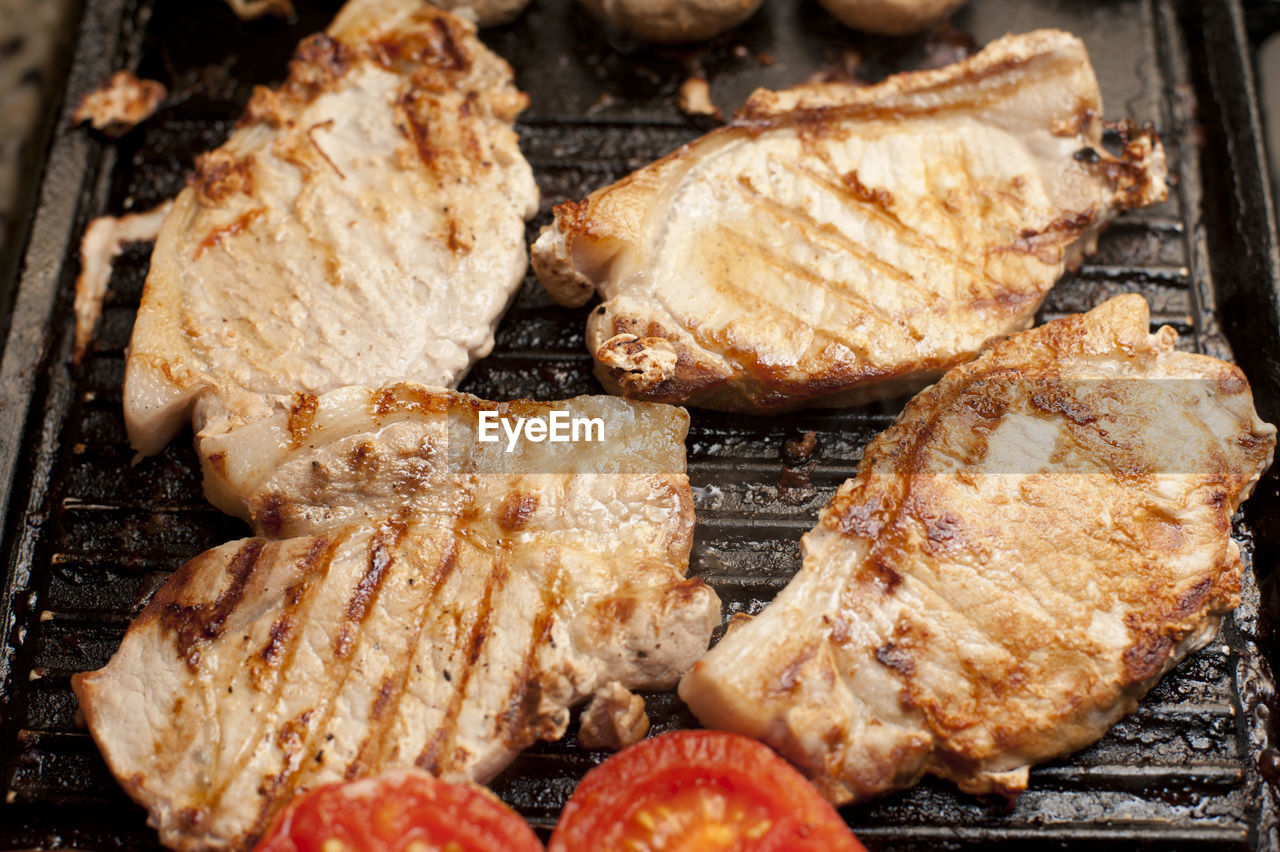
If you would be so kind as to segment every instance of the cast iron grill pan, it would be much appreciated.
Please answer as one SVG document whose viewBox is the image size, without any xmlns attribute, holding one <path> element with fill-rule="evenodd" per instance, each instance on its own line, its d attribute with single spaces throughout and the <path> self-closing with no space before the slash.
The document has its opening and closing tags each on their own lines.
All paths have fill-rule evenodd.
<svg viewBox="0 0 1280 852">
<path fill-rule="evenodd" d="M 55 143 L 6 359 L 7 394 L 19 393 L 26 427 L 0 444 L 12 479 L 4 537 L 7 615 L 0 704 L 0 848 L 159 849 L 143 813 L 120 791 L 77 719 L 69 676 L 104 664 L 148 596 L 186 559 L 247 530 L 204 502 L 189 432 L 159 455 L 132 467 L 120 412 L 124 355 L 147 267 L 149 246 L 131 246 L 117 263 L 95 345 L 80 367 L 70 367 L 70 296 L 80 231 L 91 216 L 147 207 L 178 192 L 194 156 L 224 139 L 255 83 L 279 81 L 296 41 L 326 24 L 339 3 L 302 4 L 298 21 L 239 24 L 219 1 L 89 0 L 68 94 L 69 103 L 117 66 L 169 83 L 173 96 L 164 111 L 117 143 L 107 143 L 63 125 Z M 1232 175 L 1259 168 L 1246 101 L 1213 98 L 1223 87 L 1246 89 L 1238 7 L 1136 0 L 1070 3 L 1053 0 L 976 0 L 955 19 L 955 32 L 905 39 L 870 39 L 842 29 L 810 0 L 775 0 L 742 29 L 695 49 L 652 50 L 606 35 L 567 0 L 538 0 L 519 23 L 484 34 L 486 43 L 511 61 L 533 104 L 520 121 L 521 141 L 542 189 L 542 210 L 527 232 L 531 240 L 560 200 L 581 197 L 707 130 L 676 111 L 674 89 L 692 71 L 706 72 L 717 104 L 730 113 L 756 85 L 784 86 L 835 64 L 865 79 L 956 58 L 970 36 L 981 44 L 1005 32 L 1055 25 L 1079 34 L 1090 47 L 1111 118 L 1130 114 L 1159 124 L 1175 178 L 1168 203 L 1124 216 L 1103 237 L 1099 251 L 1051 292 L 1041 319 L 1086 310 L 1118 292 L 1140 291 L 1152 305 L 1154 323 L 1174 325 L 1185 349 L 1242 359 L 1265 417 L 1277 419 L 1275 280 L 1249 258 L 1274 246 L 1274 234 L 1248 217 L 1267 205 L 1264 188 L 1232 186 Z M 881 849 L 1075 849 L 1280 850 L 1275 804 L 1276 752 L 1269 750 L 1269 613 L 1274 606 L 1275 477 L 1267 478 L 1237 526 L 1248 567 L 1243 605 L 1210 646 L 1184 662 L 1097 745 L 1032 771 L 1030 788 L 1012 808 L 928 779 L 913 790 L 842 811 L 869 847 Z M 842 480 L 853 474 L 863 446 L 901 410 L 899 400 L 862 408 L 757 419 L 695 410 L 687 448 L 699 522 L 690 571 L 715 586 L 730 613 L 759 611 L 799 567 L 798 539 Z M 551 305 L 530 273 L 489 357 L 476 366 L 462 388 L 486 398 L 554 398 L 599 391 L 581 336 L 587 308 L 571 311 Z M 542 829 L 549 828 L 578 779 L 605 755 L 578 749 L 572 727 L 564 742 L 532 747 L 492 784 L 495 791 Z M 819 440 L 810 488 L 783 485 L 782 444 L 811 430 Z M 657 732 L 696 724 L 674 694 L 657 694 L 647 700 Z M 42 271 L 52 283 L 40 352 L 19 351 L 39 314 L 30 305 Z M 11 379 L 22 358 L 31 362 L 23 383 Z"/>
</svg>

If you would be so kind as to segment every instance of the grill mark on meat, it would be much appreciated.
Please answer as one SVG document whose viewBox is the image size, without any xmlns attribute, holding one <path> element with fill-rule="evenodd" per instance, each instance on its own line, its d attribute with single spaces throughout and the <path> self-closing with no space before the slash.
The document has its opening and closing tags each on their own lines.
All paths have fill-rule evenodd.
<svg viewBox="0 0 1280 852">
<path fill-rule="evenodd" d="M 247 230 L 253 222 L 265 213 L 265 208 L 255 208 L 243 213 L 230 223 L 213 229 L 198 245 L 193 255 L 193 259 L 199 259 L 203 254 L 207 250 L 221 245 L 226 238 L 236 236 Z"/>
<path fill-rule="evenodd" d="M 774 267 L 785 275 L 789 273 L 862 314 L 871 313 L 883 320 L 887 319 L 884 309 L 875 303 L 848 289 L 837 289 L 832 283 L 802 264 L 766 248 L 759 243 L 750 241 L 746 235 L 723 228 L 734 242 L 738 242 L 741 248 L 752 250 L 757 258 Z M 851 341 L 845 340 L 838 343 L 855 349 L 861 353 L 866 352 Z M 833 336 L 827 334 L 827 339 L 836 340 Z"/>
<path fill-rule="evenodd" d="M 394 390 L 389 387 L 383 387 L 373 392 L 371 396 L 371 411 L 375 417 L 384 417 L 399 408 L 398 400 Z"/>
<path fill-rule="evenodd" d="M 734 185 L 743 196 L 780 222 L 790 222 L 798 227 L 798 235 L 811 243 L 824 239 L 841 251 L 854 255 L 896 281 L 923 295 L 936 295 L 933 291 L 921 286 L 909 272 L 887 261 L 862 244 L 852 239 L 830 223 L 822 223 L 813 218 L 805 207 L 787 205 L 776 199 L 761 193 L 744 175 Z"/>
<path fill-rule="evenodd" d="M 903 577 L 895 567 L 878 552 L 872 552 L 869 556 L 868 562 L 871 573 L 876 579 L 878 585 L 884 594 L 891 593 L 902 583 Z"/>
<path fill-rule="evenodd" d="M 526 527 L 531 517 L 538 507 L 538 498 L 536 494 L 528 494 L 512 493 L 505 498 L 498 514 L 498 524 L 501 529 L 507 532 L 516 532 Z"/>
<path fill-rule="evenodd" d="M 1178 618 L 1185 618 L 1201 610 L 1210 597 L 1214 585 L 1212 577 L 1204 577 L 1184 593 L 1178 597 L 1173 615 Z"/>
<path fill-rule="evenodd" d="M 308 103 L 339 79 L 350 69 L 357 56 L 356 52 L 341 42 L 322 32 L 306 38 L 301 42 L 289 67 L 289 76 L 282 89 L 286 95 L 303 103 Z"/>
<path fill-rule="evenodd" d="M 850 492 L 838 492 L 831 502 L 831 511 L 824 516 L 824 523 L 846 536 L 875 540 L 889 523 L 893 512 L 888 508 L 889 496 L 884 490 L 868 490 L 860 485 Z"/>
<path fill-rule="evenodd" d="M 203 831 L 208 821 L 211 811 L 206 807 L 196 808 L 188 807 L 178 810 L 178 821 L 184 830 L 193 834 L 197 834 Z"/>
<path fill-rule="evenodd" d="M 1096 214 L 1091 207 L 1089 210 L 1057 218 L 1040 228 L 1027 228 L 1020 231 L 1017 239 L 1011 245 L 992 247 L 992 252 L 1011 252 L 1032 255 L 1043 263 L 1054 264 L 1060 261 L 1063 247 L 1073 242 L 1088 229 Z"/>
<path fill-rule="evenodd" d="M 964 530 L 963 522 L 956 516 L 944 510 L 937 513 L 921 514 L 916 515 L 924 527 L 926 538 L 925 551 L 936 556 L 941 556 L 950 551 L 960 550 L 968 546 L 963 534 Z"/>
<path fill-rule="evenodd" d="M 532 620 L 530 638 L 522 663 L 513 680 L 513 684 L 506 703 L 506 709 L 499 718 L 494 734 L 513 749 L 523 748 L 535 738 L 554 739 L 557 732 L 554 721 L 545 719 L 535 728 L 530 724 L 536 717 L 541 701 L 541 683 L 533 676 L 542 669 L 536 664 L 542 650 L 549 642 L 555 621 L 555 612 L 563 607 L 566 578 L 562 563 L 556 558 L 552 576 L 540 588 L 540 609 Z"/>
<path fill-rule="evenodd" d="M 300 447 L 311 432 L 318 406 L 318 399 L 313 393 L 299 392 L 294 395 L 291 405 L 287 422 L 287 426 L 290 437 L 290 447 L 296 449 Z"/>
<path fill-rule="evenodd" d="M 450 401 L 438 394 L 433 395 L 422 393 L 420 389 L 399 385 L 392 387 L 381 387 L 370 394 L 370 413 L 376 418 L 383 418 L 397 411 L 421 414 L 436 414 L 445 412 L 449 407 Z"/>
<path fill-rule="evenodd" d="M 407 522 L 395 516 L 379 527 L 370 541 L 368 566 L 359 579 L 346 608 L 346 620 L 339 628 L 335 644 L 333 676 L 328 680 L 332 686 L 326 698 L 311 709 L 322 714 L 305 743 L 304 753 L 315 753 L 318 745 L 317 739 L 330 728 L 337 699 L 345 689 L 353 669 L 354 645 L 362 636 L 352 629 L 352 617 L 362 621 L 387 572 L 394 563 L 385 552 L 387 548 L 393 548 L 407 529 Z M 300 761 L 278 774 L 259 794 L 264 802 L 249 836 L 260 834 L 276 811 L 285 805 L 302 783 L 316 768 L 313 761 Z M 284 686 L 284 679 L 277 678 L 272 707 L 279 706 Z M 289 661 L 295 656 L 298 643 L 296 639 L 290 646 Z M 338 653 L 338 647 L 346 640 L 347 654 Z M 340 542 L 336 541 L 328 549 L 330 558 Z M 229 772 L 224 775 L 227 785 L 236 775 Z M 290 665 L 287 661 L 280 671 L 287 671 Z M 263 726 L 270 724 L 269 718 L 264 717 Z M 341 540 L 349 536 L 342 532 Z M 331 564 L 327 558 L 325 568 Z"/>
<path fill-rule="evenodd" d="M 258 656 L 270 669 L 287 670 L 287 665 L 281 665 L 286 655 L 291 662 L 298 644 L 292 640 L 294 628 L 298 622 L 297 614 L 303 607 L 304 602 L 309 602 L 312 591 L 316 585 L 313 581 L 315 574 L 321 570 L 327 571 L 338 540 L 329 536 L 317 536 L 307 553 L 297 565 L 302 579 L 285 591 L 284 598 L 287 602 L 283 611 L 271 628 L 268 644 L 259 651 Z M 278 691 L 275 700 L 280 698 Z"/>
<path fill-rule="evenodd" d="M 227 474 L 226 459 L 226 452 L 219 451 L 211 453 L 206 456 L 206 461 L 213 471 L 221 478 L 226 478 Z"/>
<path fill-rule="evenodd" d="M 284 509 L 287 505 L 286 497 L 277 492 L 273 492 L 264 496 L 253 508 L 253 515 L 264 535 L 273 538 L 278 538 L 283 528 Z"/>
<path fill-rule="evenodd" d="M 468 634 L 465 647 L 466 656 L 460 669 L 452 673 L 453 692 L 442 716 L 443 720 L 455 719 L 471 686 L 477 663 L 489 638 L 494 611 L 493 597 L 504 589 L 510 577 L 510 568 L 503 560 L 495 560 L 494 567 L 477 608 L 476 617 Z M 449 769 L 456 732 L 456 725 L 443 725 L 434 734 L 423 751 L 415 761 L 415 765 L 435 775 L 441 775 Z"/>
<path fill-rule="evenodd" d="M 875 208 L 883 215 L 897 218 L 892 209 L 894 198 L 892 193 L 885 189 L 873 189 L 862 183 L 855 168 L 841 175 L 841 181 L 850 191 L 853 198 L 863 204 Z M 829 160 L 824 157 L 824 161 L 831 167 Z"/>
<path fill-rule="evenodd" d="M 275 740 L 283 755 L 283 764 L 280 772 L 265 777 L 258 789 L 259 801 L 258 812 L 249 830 L 236 841 L 247 846 L 247 840 L 261 834 L 274 814 L 287 801 L 287 797 L 277 797 L 276 792 L 302 764 L 301 756 L 306 752 L 305 747 L 309 738 L 307 735 L 315 710 L 306 710 L 283 724 L 276 736 Z M 243 846 L 232 846 L 237 849 Z"/>
<path fill-rule="evenodd" d="M 851 199 L 866 212 L 869 217 L 891 228 L 902 243 L 914 249 L 931 253 L 940 261 L 968 272 L 973 278 L 983 282 L 993 289 L 998 289 L 1003 286 L 988 275 L 984 268 L 980 268 L 961 253 L 945 247 L 917 229 L 902 221 L 900 217 L 887 208 L 866 199 L 864 195 L 851 188 L 846 181 L 848 176 L 840 174 L 823 151 L 822 160 L 836 180 L 825 177 L 811 168 L 796 162 L 785 161 L 781 164 L 797 177 L 809 179 L 817 186 L 828 191 L 838 199 Z M 971 197 L 976 197 L 972 177 L 966 168 L 965 175 L 967 188 Z M 936 291 L 916 284 L 921 293 L 936 296 L 942 295 Z M 922 199 L 931 199 L 931 195 L 925 195 Z M 963 158 L 956 158 L 958 162 L 963 163 Z"/>
<path fill-rule="evenodd" d="M 309 609 L 315 591 L 322 583 L 314 581 L 319 573 L 327 576 L 334 553 L 346 534 L 339 532 L 331 536 L 317 537 L 298 565 L 302 578 L 297 595 L 291 590 L 287 598 L 289 604 L 279 618 L 294 624 L 307 621 L 304 610 Z M 259 725 L 247 742 L 262 742 L 265 733 L 274 723 L 283 696 L 284 680 L 280 675 L 289 671 L 300 644 L 300 634 L 290 630 L 282 640 L 283 647 L 276 652 L 280 664 L 263 671 L 260 681 L 255 685 L 261 693 L 268 685 L 275 686 L 270 698 L 263 701 L 264 712 L 258 715 Z M 227 788 L 233 779 L 240 775 L 252 757 L 252 749 L 244 749 L 238 754 L 233 766 L 224 774 L 222 783 L 208 793 L 207 802 L 213 811 L 219 810 Z M 271 638 L 275 638 L 274 626 Z"/>
<path fill-rule="evenodd" d="M 773 315 L 790 321 L 795 330 L 796 336 L 803 336 L 805 332 L 812 332 L 815 338 L 820 338 L 832 345 L 852 345 L 836 339 L 826 329 L 811 324 L 784 305 L 768 297 L 765 293 L 737 282 L 732 273 L 715 276 L 710 285 L 721 290 L 728 290 L 743 302 L 750 303 L 755 310 L 765 309 Z M 798 271 L 785 259 L 772 256 L 756 242 L 721 225 L 717 229 L 722 235 L 752 252 L 758 259 L 792 271 Z M 753 360 L 761 354 L 753 348 L 744 348 L 726 340 L 726 348 L 749 360 Z M 799 269 L 801 275 L 807 274 L 807 270 Z"/>
<path fill-rule="evenodd" d="M 909 678 L 914 672 L 914 663 L 907 649 L 895 643 L 887 642 L 876 648 L 874 654 L 877 661 L 896 672 L 904 678 Z"/>
<path fill-rule="evenodd" d="M 395 717 L 394 713 L 388 715 L 387 710 L 393 697 L 398 708 L 405 683 L 403 677 L 398 684 L 393 676 L 385 676 L 376 694 L 369 713 L 370 731 L 353 759 L 343 772 L 343 778 L 348 781 L 354 780 L 362 775 L 369 764 L 367 752 L 377 747 L 381 742 L 390 723 Z"/>
<path fill-rule="evenodd" d="M 478 98 L 476 92 L 468 92 L 458 109 L 459 122 L 458 127 L 466 138 L 463 147 L 468 153 L 473 161 L 480 162 L 485 166 L 489 165 L 485 157 L 484 145 L 475 131 L 474 122 L 468 121 L 472 116 Z"/>
<path fill-rule="evenodd" d="M 280 658 L 286 642 L 294 627 L 294 621 L 290 616 L 284 615 L 277 619 L 273 624 L 270 630 L 268 642 L 258 653 L 259 658 L 270 668 L 274 668 Z M 295 601 L 300 591 L 300 587 L 294 586 L 287 595 Z M 260 677 L 261 668 L 254 668 L 254 674 Z"/>
<path fill-rule="evenodd" d="M 456 254 L 468 252 L 474 247 L 473 235 L 467 235 L 463 233 L 459 220 L 450 218 L 447 240 L 447 244 L 451 251 Z"/>
<path fill-rule="evenodd" d="M 380 722 L 387 718 L 386 711 L 392 696 L 397 694 L 397 687 L 393 678 L 385 677 L 380 687 L 371 710 L 371 718 L 376 722 Z"/>
<path fill-rule="evenodd" d="M 456 121 L 438 120 L 444 105 L 433 95 L 419 91 L 407 91 L 396 100 L 397 129 L 411 142 L 420 162 L 440 179 L 458 173 L 469 174 L 491 170 L 493 163 L 487 152 L 487 146 L 476 133 L 477 121 L 470 116 L 473 110 L 468 104 L 475 101 L 464 99 Z M 461 138 L 450 138 L 450 132 L 456 132 Z"/>
<path fill-rule="evenodd" d="M 1029 398 L 1033 406 L 1042 412 L 1062 415 L 1078 426 L 1092 425 L 1097 422 L 1098 417 L 1096 412 L 1075 398 L 1061 382 L 1049 379 L 1042 382 L 1044 389 L 1032 393 Z"/>
<path fill-rule="evenodd" d="M 261 554 L 264 544 L 261 539 L 252 539 L 241 547 L 228 567 L 229 583 L 212 604 L 183 605 L 176 601 L 184 590 L 180 585 L 175 591 L 174 599 L 165 605 L 160 614 L 160 622 L 175 633 L 175 644 L 181 657 L 186 663 L 191 673 L 195 675 L 199 671 L 200 646 L 217 639 L 222 635 L 227 619 L 240 604 L 253 570 Z"/>
<path fill-rule="evenodd" d="M 813 136 L 831 135 L 844 122 L 884 122 L 894 124 L 911 119 L 977 111 L 1010 98 L 1032 83 L 1041 84 L 1061 76 L 1069 76 L 1076 70 L 1072 62 L 1057 55 L 1035 57 L 1036 61 L 1045 66 L 1038 74 L 1008 74 L 1031 60 L 1024 57 L 1009 57 L 975 69 L 971 67 L 963 78 L 947 78 L 914 88 L 910 100 L 888 104 L 862 103 L 804 107 L 779 114 L 770 112 L 749 101 L 742 111 L 726 129 L 759 135 L 769 130 L 793 127 L 802 135 Z M 960 89 L 966 96 L 940 102 L 928 103 L 927 93 L 953 90 L 959 84 L 969 84 Z M 1004 82 L 978 88 L 974 83 L 1006 75 Z"/>
<path fill-rule="evenodd" d="M 193 172 L 187 183 L 195 189 L 201 202 L 207 205 L 218 204 L 237 192 L 252 195 L 254 158 L 251 154 L 241 158 L 222 150 L 215 150 L 197 156 Z"/>
<path fill-rule="evenodd" d="M 417 102 L 418 95 L 412 92 L 407 92 L 399 98 L 397 105 L 404 120 L 398 125 L 400 130 L 409 139 L 423 164 L 430 168 L 434 168 L 436 159 L 440 155 L 431 144 L 431 129 L 429 123 L 420 120 L 417 115 Z"/>
<path fill-rule="evenodd" d="M 399 667 L 400 678 L 391 685 L 395 703 L 390 712 L 379 716 L 376 699 L 370 715 L 378 724 L 372 727 L 358 750 L 354 759 L 344 772 L 345 777 L 354 777 L 366 765 L 386 765 L 387 735 L 391 725 L 400 715 L 399 709 L 417 667 L 419 654 L 425 644 L 419 641 L 428 618 L 435 610 L 435 604 L 457 565 L 460 547 L 456 529 L 473 500 L 467 499 L 451 520 L 451 533 L 448 546 L 434 566 L 429 582 L 421 584 L 414 583 L 412 587 L 420 592 L 421 599 L 415 613 L 409 641 L 406 646 L 408 653 L 405 664 Z M 408 565 L 407 570 L 417 572 L 418 565 Z M 435 672 L 431 671 L 429 677 L 434 678 Z"/>
<path fill-rule="evenodd" d="M 474 60 L 462 42 L 468 37 L 454 30 L 452 21 L 438 15 L 426 22 L 430 28 L 416 27 L 374 39 L 369 45 L 368 56 L 386 70 L 396 70 L 398 66 L 415 67 L 414 82 L 421 87 L 438 91 L 450 91 L 456 87 L 449 79 L 442 79 L 442 75 L 453 76 L 463 75 L 471 69 Z"/>
<path fill-rule="evenodd" d="M 1140 683 L 1160 673 L 1168 659 L 1176 643 L 1170 636 L 1153 633 L 1141 633 L 1131 646 L 1123 652 L 1124 678 L 1127 685 Z"/>
<path fill-rule="evenodd" d="M 375 475 L 381 465 L 381 459 L 374 445 L 367 441 L 361 441 L 348 453 L 347 464 L 352 471 L 358 471 L 369 476 Z"/>
<path fill-rule="evenodd" d="M 334 658 L 341 660 L 351 655 L 358 639 L 358 627 L 363 624 L 370 606 L 376 598 L 381 589 L 388 572 L 395 562 L 394 550 L 409 526 L 404 518 L 396 515 L 381 524 L 371 539 L 367 566 L 357 583 L 347 604 L 344 622 L 339 629 L 334 645 Z"/>
<path fill-rule="evenodd" d="M 464 71 L 470 67 L 470 58 L 457 40 L 449 23 L 442 17 L 437 16 L 431 21 L 440 41 L 440 56 L 447 60 L 441 66 L 454 71 Z"/>
</svg>

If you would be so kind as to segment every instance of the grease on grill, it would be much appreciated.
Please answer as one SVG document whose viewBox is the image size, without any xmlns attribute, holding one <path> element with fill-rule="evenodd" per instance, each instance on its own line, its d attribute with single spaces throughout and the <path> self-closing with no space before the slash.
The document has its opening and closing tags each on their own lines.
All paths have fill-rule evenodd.
<svg viewBox="0 0 1280 852">
<path fill-rule="evenodd" d="M 777 494 L 779 501 L 786 505 L 797 506 L 812 500 L 817 493 L 811 478 L 818 461 L 814 457 L 819 448 L 817 437 L 815 431 L 808 431 L 800 438 L 787 441 L 783 446 L 782 457 L 784 465 L 779 481 Z"/>
</svg>

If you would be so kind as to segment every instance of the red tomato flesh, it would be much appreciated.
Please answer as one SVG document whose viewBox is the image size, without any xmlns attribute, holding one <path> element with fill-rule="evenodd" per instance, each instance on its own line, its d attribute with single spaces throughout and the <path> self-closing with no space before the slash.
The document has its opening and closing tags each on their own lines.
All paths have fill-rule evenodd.
<svg viewBox="0 0 1280 852">
<path fill-rule="evenodd" d="M 679 731 L 632 745 L 588 773 L 566 805 L 550 841 L 549 852 L 805 852 L 866 852 L 834 809 L 799 772 L 763 744 L 742 736 L 716 731 Z"/>
<path fill-rule="evenodd" d="M 419 770 L 398 770 L 378 777 L 320 787 L 294 799 L 276 818 L 254 852 L 543 852 L 542 844 L 522 817 L 478 785 L 445 783 Z"/>
</svg>

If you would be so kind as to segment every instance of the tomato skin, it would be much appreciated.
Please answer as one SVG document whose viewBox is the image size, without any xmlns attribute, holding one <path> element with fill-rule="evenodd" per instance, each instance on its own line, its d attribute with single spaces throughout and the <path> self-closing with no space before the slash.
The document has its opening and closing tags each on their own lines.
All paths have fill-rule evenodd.
<svg viewBox="0 0 1280 852">
<path fill-rule="evenodd" d="M 276 817 L 254 852 L 323 852 L 326 841 L 341 841 L 345 852 L 403 852 L 411 842 L 425 843 L 427 850 L 443 849 L 452 842 L 451 852 L 543 852 L 544 848 L 527 823 L 516 813 L 479 785 L 446 783 L 418 770 L 396 770 L 377 777 L 319 787 L 293 799 Z"/>
<path fill-rule="evenodd" d="M 610 852 L 627 849 L 669 849 L 684 852 L 866 852 L 834 809 L 800 773 L 761 742 L 718 730 L 679 731 L 642 741 L 606 761 L 587 774 L 563 810 L 547 852 Z"/>
</svg>

